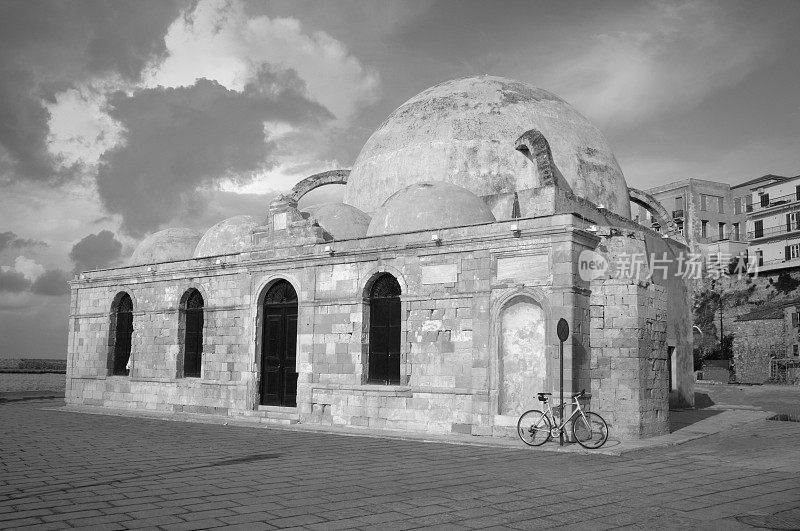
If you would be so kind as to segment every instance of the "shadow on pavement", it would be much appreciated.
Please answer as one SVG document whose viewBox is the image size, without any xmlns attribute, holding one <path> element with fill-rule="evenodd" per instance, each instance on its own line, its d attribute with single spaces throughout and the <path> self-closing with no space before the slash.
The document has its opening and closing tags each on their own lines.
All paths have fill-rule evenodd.
<svg viewBox="0 0 800 531">
<path fill-rule="evenodd" d="M 65 394 L 63 391 L 48 391 L 20 391 L 0 392 L 0 403 L 7 402 L 14 402 L 30 400 L 51 399 L 64 398 Z"/>
<path fill-rule="evenodd" d="M 723 412 L 720 410 L 710 410 L 706 409 L 716 404 L 707 393 L 695 392 L 695 409 L 680 409 L 670 410 L 670 434 L 706 419 Z"/>
<path fill-rule="evenodd" d="M 698 392 L 694 392 L 695 402 L 695 409 L 703 409 L 715 405 L 715 402 L 711 398 L 708 393 Z"/>
<path fill-rule="evenodd" d="M 260 461 L 280 458 L 284 454 L 273 453 L 269 454 L 256 454 L 209 462 L 187 467 L 183 466 L 176 466 L 162 467 L 140 473 L 122 473 L 103 481 L 50 485 L 44 489 L 35 488 L 30 491 L 19 490 L 0 491 L 0 496 L 5 496 L 9 500 L 24 499 L 59 492 L 122 483 L 129 481 L 180 473 L 184 473 L 204 468 L 248 464 Z"/>
</svg>

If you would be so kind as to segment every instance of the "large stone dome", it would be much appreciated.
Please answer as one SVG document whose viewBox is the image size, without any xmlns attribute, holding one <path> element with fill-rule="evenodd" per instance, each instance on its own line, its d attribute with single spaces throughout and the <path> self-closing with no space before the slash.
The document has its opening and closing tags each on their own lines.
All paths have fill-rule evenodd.
<svg viewBox="0 0 800 531">
<path fill-rule="evenodd" d="M 251 247 L 251 231 L 259 225 L 258 219 L 252 216 L 244 215 L 238 215 L 222 221 L 209 228 L 200 240 L 193 253 L 194 258 L 210 256 L 239 253 Z"/>
<path fill-rule="evenodd" d="M 423 182 L 412 184 L 393 194 L 374 215 L 367 231 L 367 236 L 373 236 L 424 230 L 435 230 L 443 228 L 493 222 L 495 218 L 489 208 L 483 200 L 465 188 L 447 182 Z"/>
<path fill-rule="evenodd" d="M 316 219 L 321 227 L 336 240 L 341 240 L 365 237 L 371 219 L 369 215 L 350 205 L 342 203 L 322 203 L 308 207 L 303 210 L 312 218 Z"/>
<path fill-rule="evenodd" d="M 476 76 L 449 81 L 425 90 L 396 109 L 365 143 L 351 171 L 343 201 L 369 213 L 374 212 L 389 196 L 412 183 L 426 181 L 445 181 L 459 185 L 480 196 L 521 190 L 538 186 L 536 166 L 515 149 L 515 142 L 521 134 L 531 129 L 538 129 L 549 142 L 555 163 L 576 194 L 626 217 L 631 217 L 627 186 L 619 165 L 600 131 L 566 102 L 546 91 L 521 82 L 493 76 Z"/>
<path fill-rule="evenodd" d="M 191 259 L 195 248 L 203 233 L 187 228 L 168 228 L 150 235 L 141 241 L 134 251 L 130 260 L 130 265 L 136 265 Z"/>
</svg>

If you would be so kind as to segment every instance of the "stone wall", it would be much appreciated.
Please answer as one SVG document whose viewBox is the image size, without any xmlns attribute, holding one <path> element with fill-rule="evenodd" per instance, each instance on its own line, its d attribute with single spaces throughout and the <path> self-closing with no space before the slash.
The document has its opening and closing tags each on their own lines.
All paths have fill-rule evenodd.
<svg viewBox="0 0 800 531">
<path fill-rule="evenodd" d="M 734 322 L 734 340 L 733 344 L 734 360 L 734 372 L 736 381 L 740 383 L 761 384 L 769 379 L 770 356 L 780 357 L 785 353 L 786 332 L 784 319 L 782 315 L 780 318 L 758 320 L 740 321 Z"/>
<path fill-rule="evenodd" d="M 514 220 L 518 230 L 510 230 L 511 221 L 440 230 L 440 244 L 432 243 L 428 231 L 327 243 L 325 249 L 311 232 L 301 245 L 265 245 L 277 233 L 270 224 L 261 231 L 262 248 L 242 254 L 93 272 L 73 284 L 70 326 L 67 403 L 125 408 L 204 412 L 243 416 L 258 414 L 263 296 L 275 280 L 287 279 L 298 293 L 297 415 L 300 422 L 370 428 L 515 436 L 517 411 L 538 406 L 535 391 L 558 392 L 558 344 L 554 326 L 561 317 L 570 323 L 571 337 L 564 346 L 565 393 L 592 389 L 591 408 L 609 419 L 616 434 L 637 438 L 665 432 L 667 410 L 662 378 L 666 356 L 666 296 L 662 285 L 605 283 L 595 286 L 579 278 L 577 267 L 579 252 L 597 247 L 600 237 L 576 228 L 585 224 L 569 213 L 555 216 Z M 368 385 L 369 304 L 366 298 L 373 279 L 387 271 L 400 282 L 402 315 L 401 378 L 400 385 Z M 181 344 L 180 299 L 189 288 L 199 289 L 206 303 L 201 378 L 180 377 Z M 135 302 L 131 376 L 110 376 L 110 315 L 114 298 L 124 290 Z M 504 311 L 521 304 L 538 317 L 528 326 L 502 326 Z M 503 334 L 510 330 L 516 339 L 504 343 Z M 316 230 L 292 219 L 298 230 Z M 514 378 L 503 377 L 506 369 L 512 370 Z M 543 333 L 544 345 L 535 345 Z"/>
</svg>

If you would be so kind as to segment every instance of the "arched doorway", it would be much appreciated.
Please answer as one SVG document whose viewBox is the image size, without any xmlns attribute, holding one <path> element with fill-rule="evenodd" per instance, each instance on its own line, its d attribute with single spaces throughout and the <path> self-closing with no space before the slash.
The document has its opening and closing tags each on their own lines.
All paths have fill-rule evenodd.
<svg viewBox="0 0 800 531">
<path fill-rule="evenodd" d="M 527 297 L 515 297 L 504 306 L 500 314 L 500 337 L 499 412 L 503 415 L 519 415 L 537 393 L 547 391 L 546 351 L 545 332 L 545 318 L 543 308 Z"/>
<path fill-rule="evenodd" d="M 131 351 L 133 326 L 133 302 L 129 294 L 123 293 L 116 304 L 116 308 L 113 314 L 113 336 L 114 340 L 113 353 L 113 362 L 112 375 L 129 375 L 129 363 Z"/>
<path fill-rule="evenodd" d="M 298 308 L 297 294 L 289 281 L 279 280 L 269 288 L 264 298 L 261 349 L 261 369 L 260 404 L 290 407 L 296 406 L 297 385 L 296 358 Z"/>
<path fill-rule="evenodd" d="M 382 275 L 375 280 L 370 291 L 369 302 L 369 342 L 368 365 L 368 382 L 386 384 L 400 384 L 401 313 L 400 286 L 396 278 L 388 273 Z"/>
</svg>

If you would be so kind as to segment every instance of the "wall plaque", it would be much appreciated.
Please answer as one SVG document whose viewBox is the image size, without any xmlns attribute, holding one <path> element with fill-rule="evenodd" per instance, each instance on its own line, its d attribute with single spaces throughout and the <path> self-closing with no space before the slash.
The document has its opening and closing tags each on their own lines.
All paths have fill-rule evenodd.
<svg viewBox="0 0 800 531">
<path fill-rule="evenodd" d="M 454 264 L 444 264 L 438 265 L 422 266 L 422 284 L 434 284 L 453 283 L 457 282 L 457 265 L 453 263 Z"/>
<path fill-rule="evenodd" d="M 275 214 L 273 217 L 273 230 L 282 230 L 286 229 L 287 225 L 287 213 L 283 212 L 284 213 Z"/>
<path fill-rule="evenodd" d="M 547 254 L 538 254 L 533 255 L 497 258 L 496 280 L 533 280 L 546 279 L 550 273 L 549 259 Z"/>
</svg>

